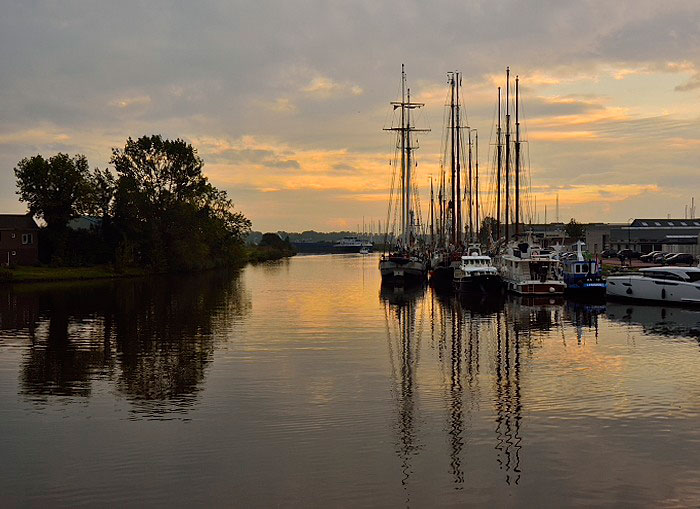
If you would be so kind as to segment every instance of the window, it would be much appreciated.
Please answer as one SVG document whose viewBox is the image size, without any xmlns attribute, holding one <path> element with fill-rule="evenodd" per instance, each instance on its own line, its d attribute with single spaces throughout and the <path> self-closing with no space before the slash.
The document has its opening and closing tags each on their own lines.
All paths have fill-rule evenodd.
<svg viewBox="0 0 700 509">
<path fill-rule="evenodd" d="M 686 274 L 691 282 L 693 282 L 700 281 L 700 272 L 686 272 Z"/>
<path fill-rule="evenodd" d="M 682 221 L 681 224 L 683 226 L 687 226 L 687 223 Z"/>
<path fill-rule="evenodd" d="M 661 226 L 660 222 L 655 222 L 656 227 L 657 226 Z"/>
<path fill-rule="evenodd" d="M 640 223 L 644 226 L 648 226 L 648 223 L 646 222 L 642 222 Z"/>
<path fill-rule="evenodd" d="M 674 226 L 674 225 L 673 223 L 669 221 L 668 223 L 667 221 L 668 226 Z"/>
<path fill-rule="evenodd" d="M 13 232 L 11 236 L 13 239 L 16 238 L 16 234 L 14 233 Z"/>
<path fill-rule="evenodd" d="M 25 233 L 23 234 L 22 235 L 22 244 L 24 245 L 33 244 L 33 234 L 31 233 Z"/>
</svg>

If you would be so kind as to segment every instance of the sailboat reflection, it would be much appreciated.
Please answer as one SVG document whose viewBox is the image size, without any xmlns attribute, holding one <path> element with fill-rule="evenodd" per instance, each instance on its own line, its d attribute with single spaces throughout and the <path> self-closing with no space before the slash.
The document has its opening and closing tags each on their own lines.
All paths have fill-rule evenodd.
<svg viewBox="0 0 700 509">
<path fill-rule="evenodd" d="M 421 339 L 423 320 L 416 327 L 417 302 L 423 298 L 425 288 L 421 286 L 408 290 L 387 286 L 383 286 L 379 296 L 385 304 L 384 308 L 387 339 L 391 368 L 391 392 L 396 405 L 397 418 L 396 429 L 398 438 L 396 451 L 401 461 L 402 483 L 406 492 L 407 504 L 410 500 L 410 494 L 408 490 L 408 482 L 413 471 L 412 460 L 423 447 L 418 438 L 415 413 L 415 395 L 417 388 L 416 375 L 420 357 Z"/>
</svg>

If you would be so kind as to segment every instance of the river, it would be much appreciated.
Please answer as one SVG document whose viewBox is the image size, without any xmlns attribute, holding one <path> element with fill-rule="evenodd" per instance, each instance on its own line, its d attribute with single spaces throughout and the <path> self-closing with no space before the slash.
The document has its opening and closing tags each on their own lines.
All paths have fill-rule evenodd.
<svg viewBox="0 0 700 509">
<path fill-rule="evenodd" d="M 0 287 L 0 502 L 2 506 L 155 505 L 319 506 L 594 505 L 698 505 L 700 501 L 700 311 L 620 303 L 529 302 L 511 298 L 477 302 L 425 290 L 381 290 L 376 255 L 302 256 L 234 271 L 182 276 L 68 283 L 22 284 Z"/>
</svg>

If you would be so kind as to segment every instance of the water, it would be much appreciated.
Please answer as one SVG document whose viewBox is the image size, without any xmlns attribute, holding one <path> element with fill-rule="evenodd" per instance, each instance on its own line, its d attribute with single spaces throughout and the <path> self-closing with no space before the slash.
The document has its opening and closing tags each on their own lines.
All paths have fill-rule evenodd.
<svg viewBox="0 0 700 509">
<path fill-rule="evenodd" d="M 688 506 L 700 504 L 700 311 L 623 304 L 591 305 L 562 302 L 468 302 L 424 290 L 381 292 L 376 256 L 304 256 L 234 272 L 107 282 L 34 284 L 0 288 L 0 502 L 2 506 L 169 505 L 307 506 L 606 505 Z"/>
</svg>

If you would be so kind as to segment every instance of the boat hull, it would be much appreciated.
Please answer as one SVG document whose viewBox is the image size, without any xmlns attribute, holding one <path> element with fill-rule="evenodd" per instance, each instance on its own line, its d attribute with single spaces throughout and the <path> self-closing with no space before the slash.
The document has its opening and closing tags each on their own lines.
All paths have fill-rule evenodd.
<svg viewBox="0 0 700 509">
<path fill-rule="evenodd" d="M 661 280 L 642 276 L 610 276 L 607 281 L 606 296 L 612 298 L 635 300 L 640 301 L 672 303 L 682 305 L 700 305 L 700 285 L 692 283 L 680 281 Z"/>
<path fill-rule="evenodd" d="M 501 277 L 496 274 L 485 274 L 487 275 L 465 276 L 453 280 L 453 287 L 455 291 L 462 293 L 500 293 L 503 289 L 503 283 Z"/>
<path fill-rule="evenodd" d="M 451 265 L 441 265 L 434 268 L 430 271 L 430 282 L 433 286 L 448 287 L 451 285 L 454 278 L 455 269 L 455 265 L 449 264 Z"/>
<path fill-rule="evenodd" d="M 602 281 L 598 282 L 585 282 L 581 284 L 570 284 L 566 286 L 565 293 L 573 297 L 590 297 L 592 298 L 605 296 L 606 292 L 606 283 Z"/>
<path fill-rule="evenodd" d="M 427 264 L 419 260 L 398 260 L 387 259 L 379 261 L 379 266 L 383 283 L 404 284 L 420 283 L 425 280 L 427 273 Z"/>
<path fill-rule="evenodd" d="M 506 280 L 505 282 L 507 290 L 508 290 L 519 295 L 528 296 L 540 296 L 563 295 L 565 290 L 566 286 L 562 281 L 555 280 L 537 281 L 510 281 Z"/>
<path fill-rule="evenodd" d="M 368 249 L 370 253 L 373 247 L 365 245 L 358 245 L 356 246 L 333 246 L 332 252 L 336 254 L 355 254 L 360 253 L 360 249 Z"/>
</svg>

